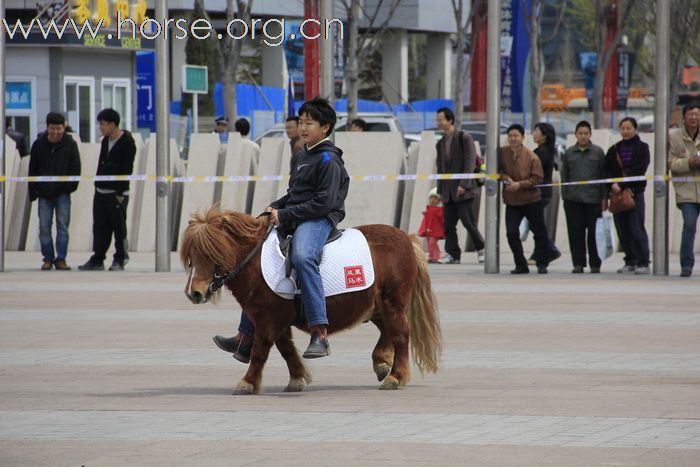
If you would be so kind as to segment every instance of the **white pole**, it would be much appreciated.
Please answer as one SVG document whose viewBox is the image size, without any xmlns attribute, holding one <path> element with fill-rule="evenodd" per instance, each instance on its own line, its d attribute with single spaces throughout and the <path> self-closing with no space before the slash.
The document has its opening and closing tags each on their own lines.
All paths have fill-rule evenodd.
<svg viewBox="0 0 700 467">
<path fill-rule="evenodd" d="M 5 51 L 5 34 L 3 30 L 0 34 L 0 180 L 5 176 L 5 152 L 6 154 L 5 141 L 6 128 L 5 119 Z M 0 181 L 0 273 L 4 271 L 4 263 L 5 241 L 4 233 L 5 215 L 5 193 L 7 185 L 5 181 Z M 5 4 L 4 0 L 0 0 L 0 18 L 5 18 Z"/>
<path fill-rule="evenodd" d="M 169 139 L 169 86 L 168 55 L 168 44 L 164 34 L 155 40 L 156 54 L 156 79 L 155 83 L 156 91 L 156 169 L 158 180 L 156 184 L 156 262 L 155 266 L 156 272 L 170 272 L 170 254 L 171 244 L 169 232 L 169 183 L 161 178 L 168 175 Z M 155 9 L 156 18 L 167 18 L 168 12 L 166 0 L 156 0 Z"/>
<path fill-rule="evenodd" d="M 669 82 L 670 28 L 670 0 L 657 0 L 656 17 L 656 84 L 654 125 L 655 133 L 654 176 L 661 176 L 666 175 L 667 171 L 668 100 Z M 654 181 L 653 257 L 652 266 L 654 275 L 669 275 L 668 246 L 668 183 L 664 180 Z"/>
<path fill-rule="evenodd" d="M 500 22 L 501 4 L 500 0 L 488 0 L 487 50 L 487 123 L 486 146 L 486 157 L 487 175 L 492 176 L 497 174 L 497 149 L 499 144 L 500 90 Z M 486 216 L 485 231 L 486 237 L 485 266 L 485 273 L 499 274 L 499 226 L 500 202 L 499 181 L 489 178 L 485 182 L 486 201 L 485 199 Z"/>
</svg>

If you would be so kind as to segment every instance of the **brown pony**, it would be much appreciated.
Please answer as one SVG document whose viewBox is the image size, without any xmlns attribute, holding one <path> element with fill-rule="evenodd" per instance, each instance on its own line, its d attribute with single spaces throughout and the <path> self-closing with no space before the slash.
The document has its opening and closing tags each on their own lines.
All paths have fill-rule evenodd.
<svg viewBox="0 0 700 467">
<path fill-rule="evenodd" d="M 419 240 L 394 227 L 383 225 L 367 225 L 358 227 L 368 240 L 375 271 L 375 283 L 366 290 L 327 297 L 328 333 L 335 333 L 369 320 L 378 327 L 380 336 L 372 354 L 373 367 L 382 389 L 396 389 L 410 380 L 409 342 L 415 363 L 421 371 L 437 372 L 442 346 L 442 336 L 424 253 Z M 274 343 L 289 367 L 290 380 L 284 391 L 300 391 L 311 382 L 311 377 L 301 360 L 292 339 L 291 327 L 295 320 L 295 302 L 278 297 L 266 284 L 261 273 L 260 253 L 256 253 L 235 278 L 226 285 L 255 326 L 250 365 L 247 372 L 235 389 L 234 394 L 251 394 L 260 392 L 263 367 Z M 212 299 L 209 289 L 216 272 L 225 273 L 234 269 L 266 236 L 269 220 L 256 218 L 240 213 L 213 208 L 204 213 L 193 214 L 183 236 L 180 255 L 188 276 L 185 294 L 196 305 Z M 304 325 L 301 330 L 308 332 Z"/>
</svg>

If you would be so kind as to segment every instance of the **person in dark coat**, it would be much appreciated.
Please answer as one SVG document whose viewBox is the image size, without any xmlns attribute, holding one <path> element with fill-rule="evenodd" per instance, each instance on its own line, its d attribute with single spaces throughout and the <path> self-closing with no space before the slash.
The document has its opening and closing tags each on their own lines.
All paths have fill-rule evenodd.
<svg viewBox="0 0 700 467">
<path fill-rule="evenodd" d="M 610 184 L 610 192 L 618 192 L 627 188 L 632 191 L 635 203 L 635 207 L 631 210 L 613 215 L 614 221 L 625 256 L 625 266 L 616 272 L 624 274 L 650 274 L 650 259 L 648 235 L 645 226 L 645 204 L 644 193 L 646 186 L 646 180 L 638 181 Z M 650 155 L 649 146 L 641 140 L 637 133 L 638 124 L 634 118 L 626 117 L 621 120 L 619 126 L 620 132 L 623 139 L 610 147 L 606 154 L 604 165 L 604 178 L 641 176 L 645 175 L 650 162 Z"/>
<path fill-rule="evenodd" d="M 479 188 L 475 179 L 455 179 L 453 180 L 438 180 L 437 189 L 443 203 L 444 217 L 445 245 L 446 255 L 439 262 L 443 264 L 458 264 L 461 260 L 461 250 L 459 245 L 456 226 L 459 219 L 469 233 L 478 256 L 479 264 L 484 262 L 484 240 L 477 227 L 477 221 L 474 215 L 473 203 L 479 192 Z M 439 128 L 443 131 L 445 136 L 437 143 L 437 172 L 441 174 L 454 173 L 474 174 L 476 159 L 476 151 L 473 137 L 464 131 L 456 131 L 454 123 L 454 113 L 449 108 L 443 107 L 437 111 L 436 121 Z"/>
<path fill-rule="evenodd" d="M 40 225 L 39 236 L 43 261 L 41 270 L 51 270 L 53 266 L 58 270 L 71 270 L 66 261 L 69 238 L 69 232 L 71 200 L 70 194 L 77 190 L 79 181 L 52 181 L 50 182 L 29 182 L 28 189 L 30 201 L 38 200 L 38 212 Z M 28 173 L 30 177 L 39 176 L 79 176 L 81 172 L 81 164 L 78 146 L 71 136 L 65 133 L 65 117 L 58 113 L 50 112 L 46 117 L 47 130 L 35 141 L 31 148 Z M 54 212 L 56 219 L 56 234 L 55 249 L 52 235 L 52 227 Z"/>
<path fill-rule="evenodd" d="M 104 261 L 113 235 L 115 243 L 115 253 L 109 271 L 121 271 L 129 260 L 128 249 L 126 219 L 130 184 L 128 180 L 118 180 L 114 181 L 95 181 L 95 191 L 93 203 L 93 254 L 87 262 L 79 267 L 80 270 L 104 270 Z M 120 115 L 113 109 L 104 109 L 98 115 L 97 119 L 103 136 L 96 176 L 132 175 L 136 149 L 135 140 L 129 131 L 119 129 Z"/>
<path fill-rule="evenodd" d="M 546 185 L 551 185 L 557 150 L 556 147 L 556 133 L 554 128 L 550 123 L 540 122 L 535 125 L 533 132 L 533 138 L 538 147 L 533 151 L 539 158 L 542 166 L 544 178 L 542 183 Z M 561 253 L 552 240 L 554 232 L 548 232 L 548 254 L 550 263 L 560 257 Z M 542 198 L 541 200 L 543 211 L 548 207 L 552 197 L 552 186 L 546 186 L 540 188 Z M 536 264 L 534 251 L 527 264 Z"/>
</svg>

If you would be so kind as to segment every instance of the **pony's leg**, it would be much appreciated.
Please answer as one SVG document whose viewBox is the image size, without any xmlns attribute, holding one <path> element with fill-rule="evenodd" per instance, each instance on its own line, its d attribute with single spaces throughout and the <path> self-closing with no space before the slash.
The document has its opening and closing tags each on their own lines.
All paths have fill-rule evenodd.
<svg viewBox="0 0 700 467">
<path fill-rule="evenodd" d="M 251 358 L 248 370 L 234 390 L 233 395 L 243 395 L 258 394 L 261 388 L 262 372 L 269 355 L 270 350 L 273 344 L 273 340 L 270 340 L 267 336 L 263 335 L 256 329 L 253 340 L 253 345 L 251 353 Z"/>
<path fill-rule="evenodd" d="M 389 375 L 385 378 L 380 386 L 380 389 L 396 389 L 401 386 L 405 386 L 410 379 L 409 348 L 409 334 L 407 316 L 408 302 L 401 297 L 397 289 L 395 292 L 388 296 L 382 298 L 383 303 L 381 307 L 382 311 L 381 317 L 384 324 L 384 329 L 393 346 L 394 352 L 393 364 Z"/>
<path fill-rule="evenodd" d="M 382 382 L 390 372 L 393 365 L 394 355 L 394 347 L 389 337 L 386 332 L 384 324 L 381 318 L 375 316 L 371 320 L 381 333 L 372 354 L 373 368 L 379 382 Z"/>
<path fill-rule="evenodd" d="M 300 358 L 296 348 L 292 339 L 292 332 L 290 326 L 279 336 L 275 344 L 277 348 L 287 364 L 290 376 L 290 380 L 284 392 L 298 392 L 303 390 L 306 385 L 311 384 L 312 380 L 311 376 Z"/>
</svg>

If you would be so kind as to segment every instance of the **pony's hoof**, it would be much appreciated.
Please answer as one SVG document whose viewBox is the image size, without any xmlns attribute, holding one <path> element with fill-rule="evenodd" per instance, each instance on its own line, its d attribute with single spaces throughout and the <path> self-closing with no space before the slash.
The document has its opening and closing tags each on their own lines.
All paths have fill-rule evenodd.
<svg viewBox="0 0 700 467">
<path fill-rule="evenodd" d="M 383 381 L 379 388 L 381 390 L 394 390 L 398 389 L 399 385 L 399 381 L 395 378 L 391 376 L 387 376 Z"/>
<path fill-rule="evenodd" d="M 388 364 L 384 363 L 383 363 L 376 365 L 374 369 L 376 375 L 379 382 L 382 382 L 389 374 L 391 370 L 391 368 Z"/>
<path fill-rule="evenodd" d="M 284 392 L 299 392 L 303 391 L 304 387 L 305 387 L 304 380 L 302 379 L 292 379 L 284 390 Z"/>
<path fill-rule="evenodd" d="M 233 392 L 233 395 L 251 395 L 255 393 L 255 391 L 253 385 L 243 380 L 236 386 L 236 387 Z"/>
</svg>

